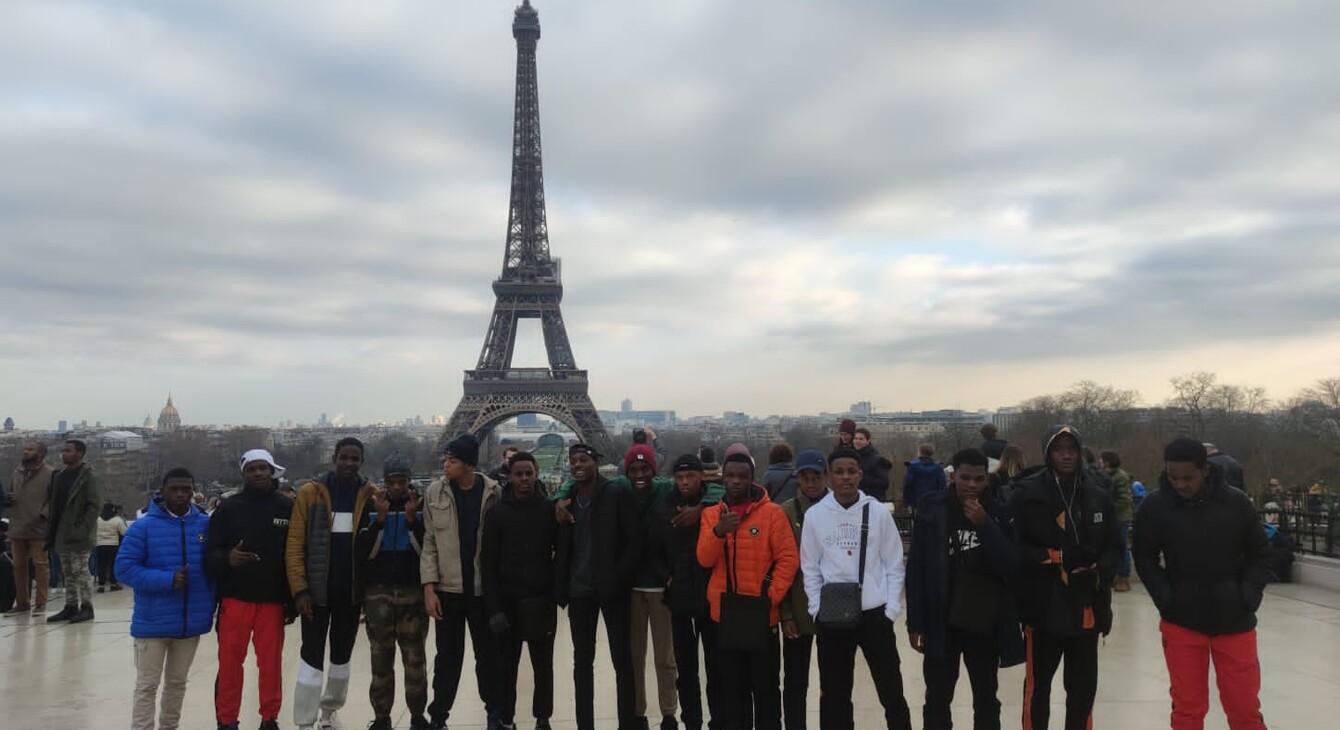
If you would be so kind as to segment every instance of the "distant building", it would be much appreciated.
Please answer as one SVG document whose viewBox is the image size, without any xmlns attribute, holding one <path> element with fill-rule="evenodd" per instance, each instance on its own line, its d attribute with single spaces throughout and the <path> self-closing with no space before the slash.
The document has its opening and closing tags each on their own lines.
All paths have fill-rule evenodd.
<svg viewBox="0 0 1340 730">
<path fill-rule="evenodd" d="M 7 417 L 4 422 L 3 427 L 6 432 L 14 430 L 15 426 L 14 422 L 12 417 Z"/>
<path fill-rule="evenodd" d="M 532 413 L 524 413 L 517 416 L 516 421 L 517 428 L 539 428 L 539 418 L 538 414 Z"/>
<path fill-rule="evenodd" d="M 62 434 L 68 431 L 68 422 L 65 420 L 58 420 L 57 431 Z"/>
<path fill-rule="evenodd" d="M 179 413 L 174 404 L 170 393 L 169 393 L 166 404 L 160 412 L 158 419 L 157 430 L 162 433 L 169 433 L 175 431 L 181 427 L 181 419 Z"/>
<path fill-rule="evenodd" d="M 851 415 L 861 417 L 870 416 L 873 412 L 873 407 L 871 402 L 867 400 L 851 404 L 849 411 Z"/>
</svg>

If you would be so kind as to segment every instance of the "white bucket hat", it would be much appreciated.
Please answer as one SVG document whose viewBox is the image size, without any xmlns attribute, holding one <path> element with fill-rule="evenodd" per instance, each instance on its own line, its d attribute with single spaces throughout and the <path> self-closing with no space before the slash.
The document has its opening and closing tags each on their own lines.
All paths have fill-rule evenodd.
<svg viewBox="0 0 1340 730">
<path fill-rule="evenodd" d="M 256 461 L 263 461 L 269 464 L 274 470 L 273 477 L 277 479 L 286 471 L 285 467 L 278 465 L 269 451 L 264 449 L 252 449 L 243 454 L 240 461 L 240 468 L 245 468 L 247 464 Z"/>
</svg>

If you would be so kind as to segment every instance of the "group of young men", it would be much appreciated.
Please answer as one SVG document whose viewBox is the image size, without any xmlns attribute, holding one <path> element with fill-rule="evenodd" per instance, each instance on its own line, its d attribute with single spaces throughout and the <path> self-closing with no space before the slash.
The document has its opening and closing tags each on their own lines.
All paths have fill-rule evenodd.
<svg viewBox="0 0 1340 730">
<path fill-rule="evenodd" d="M 817 644 L 820 727 L 853 728 L 854 653 L 862 652 L 889 728 L 911 728 L 894 625 L 906 601 L 908 642 L 922 657 L 925 729 L 952 727 L 949 709 L 962 664 L 972 689 L 974 728 L 1000 728 L 997 669 L 1025 662 L 1023 728 L 1047 728 L 1053 675 L 1064 660 L 1066 729 L 1090 728 L 1098 674 L 1098 642 L 1112 627 L 1111 593 L 1123 546 L 1112 498 L 1082 465 L 1080 434 L 1065 425 L 1046 434 L 1045 467 L 1015 486 L 1007 502 L 991 491 L 987 457 L 975 449 L 954 454 L 949 485 L 920 499 L 907 552 L 887 504 L 861 491 L 861 454 L 848 446 L 796 455 L 796 496 L 778 505 L 755 480 L 756 464 L 743 444 L 726 450 L 717 483 L 694 454 L 675 459 L 672 479 L 657 476 L 656 451 L 636 443 L 623 458 L 623 477 L 600 475 L 601 453 L 582 443 L 569 447 L 570 480 L 545 498 L 534 456 L 522 451 L 509 456 L 504 484 L 478 471 L 479 443 L 467 434 L 446 445 L 442 477 L 420 494 L 410 487 L 411 463 L 397 454 L 386 459 L 379 488 L 363 475 L 363 445 L 351 437 L 337 442 L 331 472 L 301 486 L 294 501 L 276 491 L 283 468 L 263 449 L 241 458 L 244 487 L 209 516 L 190 502 L 195 483 L 186 469 L 170 469 L 146 517 L 133 523 L 117 556 L 116 573 L 136 591 L 132 625 L 137 673 L 132 728 L 153 728 L 160 684 L 157 728 L 177 728 L 186 679 L 200 635 L 218 626 L 215 717 L 220 728 L 238 728 L 247 644 L 257 654 L 261 728 L 278 728 L 285 624 L 301 619 L 301 661 L 291 702 L 297 727 L 327 726 L 345 704 L 360 618 L 364 619 L 371 653 L 373 728 L 391 728 L 398 646 L 411 728 L 446 727 L 455 701 L 469 630 L 477 685 L 490 728 L 516 727 L 517 675 L 523 644 L 535 675 L 530 715 L 545 729 L 554 713 L 554 641 L 559 607 L 565 607 L 573 648 L 574 712 L 578 728 L 597 728 L 594 671 L 597 627 L 603 618 L 614 676 L 615 717 L 598 723 L 627 730 L 650 727 L 644 673 L 651 644 L 661 728 L 805 728 L 811 667 Z M 1199 443 L 1181 438 L 1166 447 L 1163 488 L 1144 502 L 1134 536 L 1135 566 L 1158 608 L 1172 687 L 1174 728 L 1200 727 L 1208 707 L 1207 670 L 1213 660 L 1231 728 L 1262 728 L 1254 624 L 1267 575 L 1259 558 L 1265 537 L 1245 496 L 1225 486 Z M 431 704 L 425 647 L 430 619 L 436 624 Z"/>
</svg>

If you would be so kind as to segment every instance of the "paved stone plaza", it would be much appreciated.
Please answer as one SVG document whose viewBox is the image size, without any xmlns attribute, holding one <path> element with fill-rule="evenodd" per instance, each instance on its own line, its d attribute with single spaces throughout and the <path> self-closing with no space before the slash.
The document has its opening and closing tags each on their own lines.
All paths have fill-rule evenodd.
<svg viewBox="0 0 1340 730">
<path fill-rule="evenodd" d="M 49 626 L 36 618 L 0 618 L 0 694 L 6 728 L 59 728 L 66 730 L 127 727 L 134 675 L 129 625 L 131 593 L 96 595 L 97 620 L 90 624 Z M 1291 729 L 1340 727 L 1340 593 L 1299 585 L 1271 585 L 1259 617 L 1264 711 L 1269 727 Z M 1119 730 L 1167 727 L 1169 703 L 1155 610 L 1138 584 L 1133 592 L 1116 596 L 1114 630 L 1100 650 L 1101 675 L 1094 728 Z M 190 678 L 182 730 L 213 730 L 212 695 L 216 648 L 212 634 L 203 638 Z M 366 639 L 361 636 L 355 654 L 349 706 L 340 714 L 341 728 L 364 728 L 372 717 L 365 693 L 369 681 Z M 572 728 L 572 694 L 566 688 L 572 649 L 562 620 L 556 649 L 557 675 L 555 728 Z M 482 728 L 485 721 L 468 663 L 451 725 L 455 728 Z M 899 625 L 899 644 L 904 663 L 903 673 L 916 727 L 920 727 L 921 670 Z M 868 675 L 857 667 L 857 727 L 879 727 L 882 716 Z M 1001 673 L 1005 727 L 1018 727 L 1023 670 L 1020 666 Z M 614 728 L 611 672 L 607 662 L 597 662 L 598 723 Z M 293 727 L 287 697 L 293 686 L 299 641 L 297 627 L 290 628 L 286 645 L 285 682 L 286 704 L 279 720 L 284 728 Z M 249 730 L 257 725 L 254 663 L 249 661 L 242 727 Z M 958 727 L 971 728 L 970 696 L 966 676 L 961 679 L 953 710 Z M 529 684 L 523 659 L 519 727 L 528 728 Z M 1058 671 L 1054 693 L 1053 727 L 1060 727 L 1062 693 Z M 818 727 L 817 672 L 812 678 L 811 727 Z M 1206 728 L 1226 728 L 1224 717 L 1214 705 Z M 398 728 L 409 726 L 399 699 L 395 716 Z"/>
</svg>

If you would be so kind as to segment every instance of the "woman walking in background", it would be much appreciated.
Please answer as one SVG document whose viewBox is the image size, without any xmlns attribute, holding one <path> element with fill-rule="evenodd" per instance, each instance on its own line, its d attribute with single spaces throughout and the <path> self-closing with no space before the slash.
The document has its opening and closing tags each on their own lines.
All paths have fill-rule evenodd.
<svg viewBox="0 0 1340 730">
<path fill-rule="evenodd" d="M 109 582 L 113 591 L 118 591 L 122 589 L 115 574 L 114 565 L 118 548 L 128 528 L 126 521 L 117 513 L 114 503 L 107 502 L 103 506 L 97 522 L 96 535 L 96 561 L 98 580 L 97 593 L 104 593 Z"/>
</svg>

